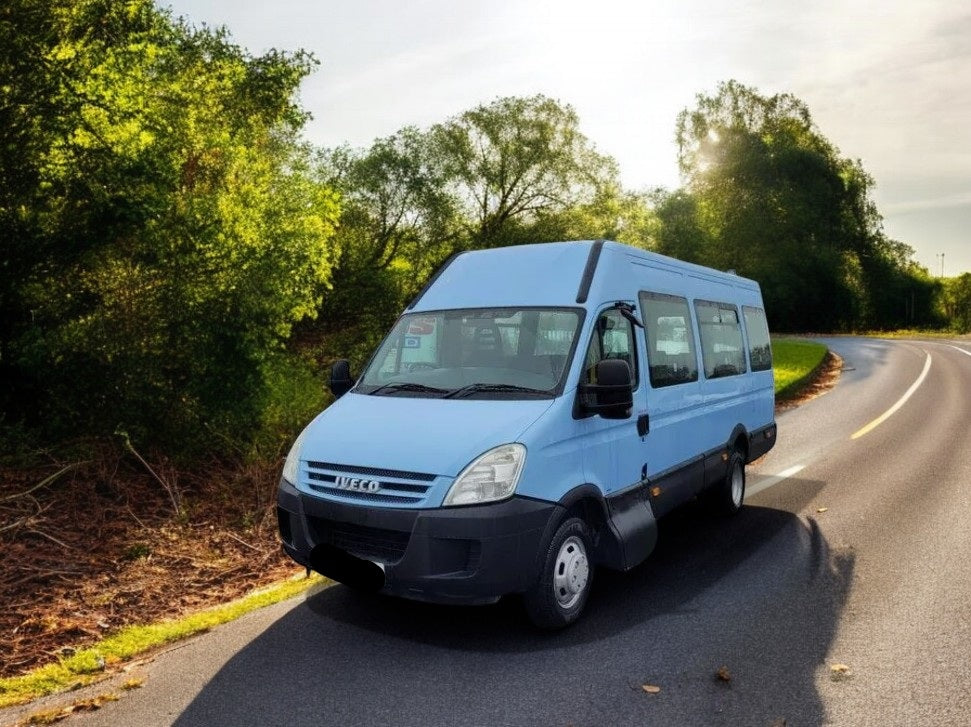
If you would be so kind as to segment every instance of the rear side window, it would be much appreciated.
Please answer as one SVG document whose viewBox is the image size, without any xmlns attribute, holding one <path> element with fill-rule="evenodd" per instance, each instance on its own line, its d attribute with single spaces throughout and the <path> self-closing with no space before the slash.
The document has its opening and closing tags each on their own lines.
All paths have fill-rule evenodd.
<svg viewBox="0 0 971 727">
<path fill-rule="evenodd" d="M 730 304 L 705 301 L 696 301 L 695 306 L 699 327 L 706 378 L 715 378 L 740 374 L 746 371 L 744 346 L 738 312 L 735 306 Z"/>
<path fill-rule="evenodd" d="M 752 371 L 770 370 L 772 366 L 772 358 L 769 334 L 765 313 L 762 309 L 746 306 L 742 307 L 749 344 L 749 352 Z"/>
<path fill-rule="evenodd" d="M 645 331 L 647 337 L 650 380 L 652 387 L 656 388 L 697 381 L 698 370 L 690 312 L 687 300 L 681 297 L 641 291 L 639 298 Z"/>
</svg>

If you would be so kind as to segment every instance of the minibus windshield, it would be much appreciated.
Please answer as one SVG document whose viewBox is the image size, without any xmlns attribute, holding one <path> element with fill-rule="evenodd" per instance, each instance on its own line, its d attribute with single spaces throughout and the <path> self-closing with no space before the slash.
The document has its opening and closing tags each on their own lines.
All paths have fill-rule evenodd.
<svg viewBox="0 0 971 727">
<path fill-rule="evenodd" d="M 478 308 L 415 313 L 402 316 L 380 347 L 354 389 L 358 394 L 446 398 L 487 398 L 518 399 L 556 396 L 560 392 L 573 351 L 583 310 L 568 308 Z"/>
</svg>

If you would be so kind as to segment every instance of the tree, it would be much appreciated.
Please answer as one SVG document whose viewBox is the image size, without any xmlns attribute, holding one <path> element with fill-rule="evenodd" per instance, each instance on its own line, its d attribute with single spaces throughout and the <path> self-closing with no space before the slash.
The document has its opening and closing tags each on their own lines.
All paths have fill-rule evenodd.
<svg viewBox="0 0 971 727">
<path fill-rule="evenodd" d="M 695 200 L 697 225 L 708 234 L 694 238 L 704 240 L 700 258 L 713 267 L 730 268 L 761 281 L 773 327 L 784 330 L 839 330 L 881 317 L 875 306 L 878 271 L 887 266 L 902 275 L 905 261 L 891 254 L 882 233 L 882 222 L 869 196 L 874 182 L 858 162 L 844 159 L 816 127 L 805 104 L 788 93 L 767 97 L 735 81 L 721 84 L 714 96 L 698 95 L 696 109 L 682 111 L 677 122 L 679 162 L 689 195 Z"/>
<path fill-rule="evenodd" d="M 266 387 L 264 374 L 295 321 L 314 313 L 329 272 L 336 199 L 312 174 L 309 150 L 296 136 L 306 116 L 294 102 L 297 86 L 314 64 L 309 55 L 272 52 L 254 58 L 230 42 L 224 30 L 193 29 L 145 0 L 17 1 L 3 9 L 4 31 L 19 37 L 0 68 L 6 73 L 18 67 L 12 53 L 22 53 L 40 66 L 29 76 L 8 75 L 0 85 L 19 102 L 12 136 L 5 139 L 5 165 L 11 144 L 20 144 L 26 158 L 3 171 L 18 183 L 3 196 L 0 218 L 16 222 L 3 252 L 5 272 L 18 265 L 18 277 L 12 284 L 5 276 L 3 313 L 14 321 L 5 331 L 2 364 L 20 384 L 3 405 L 8 418 L 28 421 L 52 433 L 107 434 L 120 425 L 144 441 L 200 448 L 211 433 L 245 441 L 257 424 Z"/>
<path fill-rule="evenodd" d="M 944 284 L 943 301 L 947 319 L 952 329 L 960 333 L 971 333 L 971 273 L 964 273 L 958 277 L 947 279 Z"/>
<path fill-rule="evenodd" d="M 701 264 L 706 263 L 708 253 L 714 246 L 708 231 L 701 222 L 698 200 L 691 194 L 682 189 L 672 192 L 662 189 L 656 189 L 651 193 L 650 198 L 657 221 L 655 236 L 657 252 L 686 261 Z"/>
<path fill-rule="evenodd" d="M 611 158 L 599 154 L 579 129 L 578 117 L 573 109 L 541 95 L 526 98 L 508 97 L 477 107 L 434 127 L 431 136 L 435 155 L 462 214 L 465 235 L 461 246 L 470 249 L 510 244 L 519 236 L 509 232 L 591 201 L 616 183 L 617 167 Z"/>
</svg>

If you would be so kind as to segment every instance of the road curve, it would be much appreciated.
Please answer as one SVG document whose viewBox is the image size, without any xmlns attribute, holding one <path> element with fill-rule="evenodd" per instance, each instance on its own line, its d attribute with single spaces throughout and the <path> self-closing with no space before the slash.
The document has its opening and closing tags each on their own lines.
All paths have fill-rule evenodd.
<svg viewBox="0 0 971 727">
<path fill-rule="evenodd" d="M 971 343 L 883 340 L 856 338 L 824 339 L 844 359 L 844 372 L 834 391 L 780 415 L 777 448 L 750 470 L 748 506 L 732 520 L 716 519 L 692 503 L 662 521 L 658 549 L 647 562 L 625 575 L 600 573 L 584 619 L 567 631 L 549 635 L 531 629 L 514 601 L 484 608 L 449 608 L 362 596 L 340 585 L 255 613 L 160 655 L 142 668 L 145 685 L 97 711 L 71 718 L 75 725 L 289 725 L 766 725 L 971 725 L 971 451 Z M 645 693 L 643 684 L 658 686 L 660 693 Z M 729 681 L 715 677 L 722 666 Z"/>
</svg>

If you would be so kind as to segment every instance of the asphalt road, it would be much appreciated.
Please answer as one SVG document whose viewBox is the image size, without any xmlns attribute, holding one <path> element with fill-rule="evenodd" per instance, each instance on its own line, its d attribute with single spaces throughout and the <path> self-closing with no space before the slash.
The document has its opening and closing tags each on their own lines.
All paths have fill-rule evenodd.
<svg viewBox="0 0 971 727">
<path fill-rule="evenodd" d="M 599 573 L 585 618 L 564 633 L 544 634 L 531 629 L 514 600 L 483 608 L 446 608 L 359 595 L 340 585 L 248 616 L 170 650 L 141 668 L 145 685 L 97 711 L 70 718 L 73 725 L 261 725 L 775 725 L 971 725 L 971 344 L 839 338 L 825 341 L 844 358 L 845 370 L 834 391 L 778 416 L 779 444 L 749 473 L 747 507 L 732 520 L 718 520 L 691 504 L 662 521 L 659 547 L 648 561 L 626 575 Z M 641 690 L 644 683 L 661 687 L 656 695 Z M 730 682 L 714 676 L 725 666 Z M 890 416 L 866 428 L 897 404 Z"/>
</svg>

